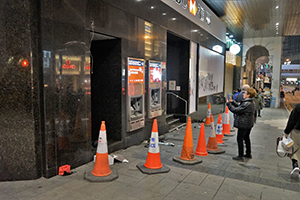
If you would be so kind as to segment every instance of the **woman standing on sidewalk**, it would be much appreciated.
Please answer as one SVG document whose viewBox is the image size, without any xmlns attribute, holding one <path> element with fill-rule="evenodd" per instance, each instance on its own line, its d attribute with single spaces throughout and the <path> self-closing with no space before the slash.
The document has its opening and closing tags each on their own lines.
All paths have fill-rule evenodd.
<svg viewBox="0 0 300 200">
<path fill-rule="evenodd" d="M 298 162 L 300 158 L 300 149 L 299 151 L 300 143 L 300 103 L 296 104 L 289 117 L 286 127 L 284 131 L 285 137 L 288 137 L 289 133 L 291 138 L 294 142 L 294 146 L 293 147 L 296 152 L 296 153 L 293 154 L 291 158 L 292 162 L 293 171 L 289 174 L 292 175 L 298 175 L 300 170 L 299 169 Z"/>
<path fill-rule="evenodd" d="M 234 113 L 234 127 L 238 128 L 237 140 L 238 146 L 238 156 L 233 158 L 231 159 L 243 161 L 244 157 L 251 158 L 252 158 L 251 151 L 250 133 L 252 128 L 254 124 L 254 121 L 256 117 L 256 111 L 255 107 L 254 98 L 256 94 L 256 91 L 252 88 L 247 88 L 243 95 L 244 95 L 244 98 L 239 105 L 234 101 L 233 102 L 231 98 L 227 103 L 227 105 L 230 111 Z M 246 147 L 246 153 L 244 156 L 244 146 L 243 142 L 245 139 Z"/>
</svg>

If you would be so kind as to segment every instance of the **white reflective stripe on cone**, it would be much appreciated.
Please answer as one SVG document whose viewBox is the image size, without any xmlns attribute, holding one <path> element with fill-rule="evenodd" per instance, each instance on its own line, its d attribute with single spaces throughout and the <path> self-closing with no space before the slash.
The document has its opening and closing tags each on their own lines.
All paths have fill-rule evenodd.
<svg viewBox="0 0 300 200">
<path fill-rule="evenodd" d="M 107 144 L 106 131 L 100 131 L 99 136 L 97 149 L 97 153 L 106 153 L 108 152 L 107 148 Z"/>
<path fill-rule="evenodd" d="M 159 149 L 158 138 L 158 133 L 156 132 L 154 133 L 152 132 L 150 140 L 149 148 L 148 152 L 151 153 L 159 153 Z"/>
<path fill-rule="evenodd" d="M 211 130 L 210 137 L 215 137 L 215 131 L 214 122 L 211 122 Z"/>
<path fill-rule="evenodd" d="M 211 111 L 209 108 L 207 112 L 207 117 L 209 117 L 210 119 Z"/>
<path fill-rule="evenodd" d="M 229 124 L 229 114 L 226 114 L 225 112 L 224 119 L 224 124 Z"/>
</svg>

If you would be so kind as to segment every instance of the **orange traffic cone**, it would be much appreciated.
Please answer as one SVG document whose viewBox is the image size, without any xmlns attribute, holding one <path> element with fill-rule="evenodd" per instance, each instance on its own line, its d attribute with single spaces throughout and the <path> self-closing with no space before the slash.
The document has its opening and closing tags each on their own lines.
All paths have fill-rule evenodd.
<svg viewBox="0 0 300 200">
<path fill-rule="evenodd" d="M 206 148 L 205 134 L 205 130 L 204 123 L 201 123 L 200 133 L 199 136 L 198 143 L 195 153 L 195 155 L 200 156 L 207 156 L 208 154 Z"/>
<path fill-rule="evenodd" d="M 86 172 L 84 178 L 92 182 L 103 182 L 115 180 L 118 176 L 116 172 L 111 170 L 110 169 L 109 165 L 108 152 L 107 146 L 106 129 L 105 123 L 106 122 L 102 121 L 99 136 L 97 150 L 95 164 L 93 169 L 90 174 Z"/>
<path fill-rule="evenodd" d="M 223 144 L 224 142 L 223 143 L 222 130 L 222 124 L 221 120 L 222 122 L 221 114 L 219 114 L 218 120 L 216 128 L 216 139 L 218 144 Z"/>
<path fill-rule="evenodd" d="M 173 159 L 174 161 L 179 162 L 183 164 L 195 164 L 200 163 L 203 161 L 201 160 L 197 160 L 195 156 L 194 157 L 193 146 L 193 137 L 192 132 L 191 117 L 188 117 L 188 119 L 185 136 L 183 145 L 182 152 L 180 157 L 174 157 Z"/>
<path fill-rule="evenodd" d="M 223 128 L 222 132 L 224 135 L 225 136 L 233 136 L 233 134 L 231 134 L 230 129 L 229 113 L 229 110 L 227 106 L 226 107 L 224 117 Z"/>
<path fill-rule="evenodd" d="M 106 130 L 105 123 L 106 122 L 102 121 L 101 127 L 99 135 L 97 150 L 96 159 L 93 171 L 91 173 L 95 176 L 106 176 L 112 173 L 112 172 L 109 167 L 108 152 L 107 147 Z"/>
<path fill-rule="evenodd" d="M 143 165 L 147 168 L 152 169 L 158 169 L 162 167 L 160 156 L 160 153 L 158 141 L 158 134 L 157 121 L 158 120 L 154 119 L 151 136 L 150 142 L 147 159 L 146 158 L 146 163 Z"/>
<path fill-rule="evenodd" d="M 215 154 L 225 153 L 225 151 L 220 149 L 219 148 L 217 144 L 217 142 L 215 132 L 214 122 L 212 114 L 211 115 L 211 131 L 210 136 L 208 140 L 207 146 L 206 146 L 208 153 Z"/>
<path fill-rule="evenodd" d="M 170 171 L 171 170 L 167 167 L 162 165 L 161 163 L 159 145 L 158 132 L 157 123 L 157 119 L 154 119 L 153 124 L 152 130 L 149 147 L 148 154 L 145 165 L 141 163 L 136 166 L 144 173 L 150 174 L 163 173 Z"/>
<path fill-rule="evenodd" d="M 216 128 L 216 140 L 218 145 L 226 146 L 228 146 L 224 144 L 223 138 L 224 136 L 222 134 L 222 118 L 220 113 L 218 119 L 218 120 Z"/>
<path fill-rule="evenodd" d="M 208 107 L 207 114 L 205 122 L 205 125 L 209 126 L 211 122 L 210 118 L 211 112 L 211 105 L 209 102 Z"/>
</svg>

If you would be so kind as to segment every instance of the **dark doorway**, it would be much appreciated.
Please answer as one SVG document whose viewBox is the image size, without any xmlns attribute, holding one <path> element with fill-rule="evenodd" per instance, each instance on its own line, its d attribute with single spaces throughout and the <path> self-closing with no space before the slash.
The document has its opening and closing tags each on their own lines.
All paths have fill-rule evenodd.
<svg viewBox="0 0 300 200">
<path fill-rule="evenodd" d="M 122 116 L 121 108 L 122 104 L 121 100 L 122 92 L 122 81 L 121 58 L 121 39 L 113 38 L 97 34 L 91 45 L 91 59 L 92 63 L 91 74 L 91 99 L 92 121 L 92 143 L 96 146 L 100 129 L 101 121 L 105 121 L 108 144 L 122 140 L 121 134 L 122 128 L 121 124 L 122 120 L 121 116 Z"/>
<path fill-rule="evenodd" d="M 189 82 L 189 54 L 190 42 L 173 34 L 168 32 L 167 35 L 167 74 L 168 92 L 173 93 L 186 100 L 187 102 L 189 95 L 189 90 L 188 86 Z M 186 105 L 184 101 L 177 97 L 172 94 L 168 94 L 167 99 L 167 114 L 186 114 Z M 169 86 L 170 81 L 175 81 L 176 83 L 173 88 Z"/>
</svg>

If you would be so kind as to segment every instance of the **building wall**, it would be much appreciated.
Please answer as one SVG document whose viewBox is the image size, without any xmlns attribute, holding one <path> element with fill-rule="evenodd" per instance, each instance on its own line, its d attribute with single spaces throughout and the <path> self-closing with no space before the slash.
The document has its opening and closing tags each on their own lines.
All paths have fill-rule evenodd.
<svg viewBox="0 0 300 200">
<path fill-rule="evenodd" d="M 0 55 L 0 64 L 3 69 L 0 73 L 1 82 L 0 103 L 1 107 L 0 140 L 0 171 L 6 171 L 5 176 L 1 176 L 0 180 L 34 179 L 42 176 L 49 177 L 56 175 L 60 166 L 66 164 L 74 168 L 92 160 L 95 149 L 92 145 L 91 100 L 91 80 L 90 73 L 94 73 L 90 51 L 92 40 L 99 40 L 99 37 L 116 38 L 121 41 L 121 61 L 116 65 L 117 69 L 112 70 L 121 80 L 120 93 L 114 94 L 120 98 L 119 108 L 121 117 L 118 126 L 122 129 L 118 136 L 118 142 L 109 143 L 109 152 L 137 144 L 148 138 L 151 132 L 152 120 L 147 119 L 144 128 L 131 132 L 126 132 L 126 93 L 122 90 L 126 88 L 126 79 L 127 57 L 133 57 L 167 62 L 167 31 L 187 40 L 191 40 L 210 49 L 216 44 L 226 47 L 223 43 L 158 0 L 153 2 L 160 11 L 150 10 L 147 3 L 126 0 L 118 1 L 58 0 L 40 1 L 33 0 L 9 2 L 5 0 L 0 3 L 3 14 L 0 21 L 0 35 L 1 52 L 6 52 Z M 149 22 L 153 25 L 152 36 L 152 44 L 159 44 L 157 50 L 146 56 L 145 50 L 145 22 Z M 158 118 L 159 129 L 163 134 L 167 130 L 165 121 L 166 107 L 163 105 L 163 115 Z M 29 58 L 29 67 L 22 68 L 19 62 L 21 58 Z M 113 120 L 105 119 L 107 126 L 107 133 L 114 128 Z M 168 16 L 176 16 L 177 20 L 161 17 L 162 10 L 168 12 Z M 167 89 L 165 82 L 162 89 L 163 93 L 162 105 L 166 104 L 165 94 Z M 107 99 L 116 97 L 111 94 Z M 162 77 L 166 77 L 165 71 Z M 197 32 L 190 31 L 197 29 Z"/>
</svg>

